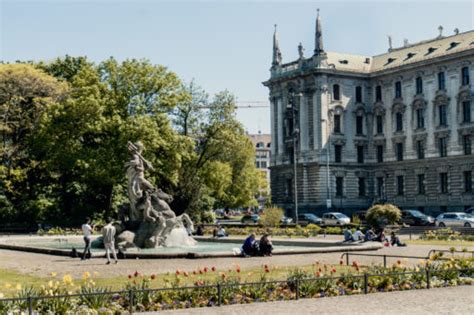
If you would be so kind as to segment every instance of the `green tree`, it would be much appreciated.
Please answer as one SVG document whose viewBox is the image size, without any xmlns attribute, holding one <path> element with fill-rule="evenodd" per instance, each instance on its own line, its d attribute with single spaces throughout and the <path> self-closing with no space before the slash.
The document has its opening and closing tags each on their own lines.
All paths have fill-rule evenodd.
<svg viewBox="0 0 474 315">
<path fill-rule="evenodd" d="M 392 204 L 379 204 L 373 206 L 368 210 L 366 215 L 366 219 L 369 224 L 370 225 L 375 228 L 384 228 L 386 225 L 393 224 L 399 221 L 401 217 L 401 212 L 399 208 Z"/>
<path fill-rule="evenodd" d="M 29 214 L 25 211 L 44 207 L 46 203 L 38 199 L 42 193 L 38 188 L 36 184 L 41 181 L 41 173 L 39 160 L 31 158 L 31 152 L 32 138 L 38 129 L 40 118 L 45 112 L 49 105 L 58 103 L 66 96 L 67 86 L 59 82 L 54 78 L 28 64 L 0 65 L 0 129 L 2 140 L 0 151 L 1 160 L 0 169 L 0 179 L 3 198 L 14 209 L 18 220 L 35 217 L 35 213 Z"/>
</svg>

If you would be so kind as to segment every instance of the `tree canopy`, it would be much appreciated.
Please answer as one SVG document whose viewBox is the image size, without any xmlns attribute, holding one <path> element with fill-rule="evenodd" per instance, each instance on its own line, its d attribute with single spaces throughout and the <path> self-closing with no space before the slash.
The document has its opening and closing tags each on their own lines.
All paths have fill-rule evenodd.
<svg viewBox="0 0 474 315">
<path fill-rule="evenodd" d="M 144 154 L 156 169 L 146 175 L 155 185 L 174 195 L 175 200 L 171 207 L 178 213 L 188 212 L 198 218 L 202 211 L 217 207 L 241 207 L 255 204 L 255 196 L 262 184 L 262 178 L 254 163 L 254 149 L 242 126 L 235 118 L 235 97 L 227 91 L 219 92 L 210 99 L 206 92 L 193 81 L 185 85 L 175 73 L 160 65 L 153 65 L 149 61 L 132 59 L 120 62 L 112 58 L 95 65 L 84 57 L 67 56 L 48 63 L 0 65 L 0 113 L 2 138 L 0 176 L 0 218 L 4 221 L 43 221 L 66 224 L 76 224 L 85 216 L 113 215 L 120 205 L 127 202 L 124 164 L 129 157 L 126 142 L 141 140 L 146 148 Z"/>
</svg>

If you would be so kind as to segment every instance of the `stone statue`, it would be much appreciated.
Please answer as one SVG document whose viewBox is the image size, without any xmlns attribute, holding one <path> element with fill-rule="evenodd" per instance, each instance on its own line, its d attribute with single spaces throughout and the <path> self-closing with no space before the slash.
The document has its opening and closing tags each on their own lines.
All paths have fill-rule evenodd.
<svg viewBox="0 0 474 315">
<path fill-rule="evenodd" d="M 299 58 L 300 60 L 304 59 L 304 49 L 302 43 L 300 42 L 298 46 L 298 50 Z"/>
<path fill-rule="evenodd" d="M 389 47 L 389 51 L 391 51 L 393 49 L 392 44 L 392 37 L 391 35 L 387 35 L 388 39 Z"/>
<path fill-rule="evenodd" d="M 166 246 L 171 243 L 175 245 L 175 242 L 170 242 L 169 238 L 174 229 L 194 231 L 193 223 L 187 214 L 176 216 L 175 212 L 171 209 L 169 205 L 173 200 L 172 196 L 153 186 L 145 177 L 145 170 L 154 170 L 150 162 L 145 159 L 142 155 L 144 149 L 143 144 L 139 142 L 135 143 L 128 142 L 128 148 L 132 156 L 130 160 L 125 163 L 128 185 L 127 190 L 130 202 L 130 208 L 128 217 L 122 212 L 121 216 L 124 221 L 125 226 L 122 233 L 117 238 L 117 245 L 124 247 L 139 247 L 152 248 L 162 246 Z M 186 237 L 179 237 L 187 244 L 177 244 L 180 245 L 189 245 L 195 243 L 194 239 L 188 236 L 186 231 Z"/>
</svg>

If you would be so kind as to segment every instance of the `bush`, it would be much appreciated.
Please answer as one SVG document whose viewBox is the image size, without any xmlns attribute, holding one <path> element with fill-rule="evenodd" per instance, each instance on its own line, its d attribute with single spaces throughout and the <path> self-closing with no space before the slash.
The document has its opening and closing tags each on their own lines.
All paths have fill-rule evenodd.
<svg viewBox="0 0 474 315">
<path fill-rule="evenodd" d="M 366 218 L 368 224 L 375 228 L 384 228 L 386 225 L 393 224 L 400 220 L 401 216 L 401 212 L 399 208 L 394 205 L 390 204 L 385 204 L 381 205 L 377 205 L 373 206 L 367 211 Z"/>
<path fill-rule="evenodd" d="M 200 214 L 200 219 L 198 223 L 212 223 L 216 222 L 216 216 L 214 212 L 210 211 L 205 211 Z"/>
<path fill-rule="evenodd" d="M 281 218 L 283 217 L 284 213 L 282 209 L 277 207 L 271 206 L 273 207 L 266 208 L 261 216 L 260 224 L 261 223 L 264 227 L 275 227 L 279 226 L 281 222 Z"/>
</svg>

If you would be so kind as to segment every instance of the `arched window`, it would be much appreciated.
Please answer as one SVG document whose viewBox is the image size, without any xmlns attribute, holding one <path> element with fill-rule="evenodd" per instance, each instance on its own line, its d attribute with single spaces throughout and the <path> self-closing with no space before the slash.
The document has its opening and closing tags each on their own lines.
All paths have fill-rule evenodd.
<svg viewBox="0 0 474 315">
<path fill-rule="evenodd" d="M 340 86 L 338 84 L 334 84 L 333 87 L 333 100 L 340 100 Z"/>
<path fill-rule="evenodd" d="M 264 148 L 265 146 L 263 142 L 258 142 L 256 146 L 258 148 Z"/>
</svg>

